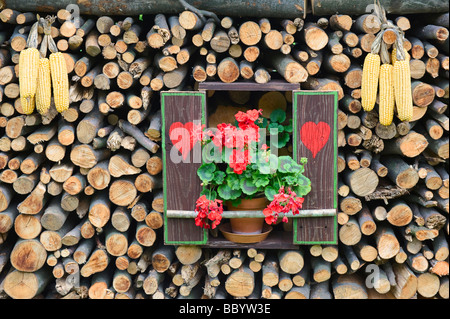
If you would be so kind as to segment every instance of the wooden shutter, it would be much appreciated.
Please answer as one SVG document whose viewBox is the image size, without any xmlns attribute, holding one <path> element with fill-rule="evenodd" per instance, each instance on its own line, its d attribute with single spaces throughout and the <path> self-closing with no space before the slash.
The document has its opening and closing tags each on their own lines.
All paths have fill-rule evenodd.
<svg viewBox="0 0 450 319">
<path fill-rule="evenodd" d="M 319 217 L 302 217 L 294 219 L 294 244 L 337 244 L 337 238 L 337 111 L 337 91 L 293 91 L 293 133 L 294 157 L 299 163 L 300 157 L 308 158 L 305 174 L 311 181 L 312 188 L 310 193 L 304 199 L 303 210 L 330 210 L 335 216 Z"/>
<path fill-rule="evenodd" d="M 169 91 L 161 93 L 161 103 L 163 130 L 162 150 L 163 154 L 164 207 L 165 219 L 165 244 L 204 244 L 207 240 L 207 232 L 201 228 L 196 226 L 192 218 L 167 218 L 167 211 L 194 211 L 196 201 L 202 189 L 196 172 L 201 163 L 201 146 L 198 142 L 191 150 L 188 144 L 182 144 L 190 137 L 177 134 L 185 129 L 189 130 L 189 123 L 205 123 L 206 96 L 205 92 L 181 92 Z"/>
</svg>

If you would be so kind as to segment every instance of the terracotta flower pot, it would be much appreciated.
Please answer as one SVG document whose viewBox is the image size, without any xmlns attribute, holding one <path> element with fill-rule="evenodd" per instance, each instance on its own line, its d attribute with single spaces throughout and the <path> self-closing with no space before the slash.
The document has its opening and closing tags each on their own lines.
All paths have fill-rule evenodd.
<svg viewBox="0 0 450 319">
<path fill-rule="evenodd" d="M 244 234 L 257 234 L 261 233 L 264 225 L 264 218 L 230 218 L 231 229 L 233 233 Z M 265 197 L 261 198 L 247 199 L 242 199 L 240 204 L 236 206 L 232 206 L 230 202 L 227 203 L 228 211 L 261 211 L 266 208 L 269 202 Z"/>
</svg>

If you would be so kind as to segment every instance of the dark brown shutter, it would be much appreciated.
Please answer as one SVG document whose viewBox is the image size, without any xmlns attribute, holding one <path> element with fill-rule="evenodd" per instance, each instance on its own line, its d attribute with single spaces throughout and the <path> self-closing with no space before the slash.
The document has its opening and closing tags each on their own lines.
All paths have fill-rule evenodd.
<svg viewBox="0 0 450 319">
<path fill-rule="evenodd" d="M 310 193 L 305 198 L 303 210 L 333 210 L 336 215 L 337 207 L 337 129 L 336 123 L 337 119 L 337 92 L 331 91 L 294 91 L 293 95 L 294 149 L 294 157 L 299 163 L 300 157 L 308 158 L 305 174 L 311 181 L 312 188 Z M 337 225 L 336 216 L 329 216 L 325 217 L 304 217 L 296 218 L 294 225 L 294 243 L 303 244 L 317 244 L 324 243 L 333 244 L 337 243 Z"/>
<path fill-rule="evenodd" d="M 164 133 L 163 138 L 163 157 L 165 221 L 165 244 L 204 244 L 207 240 L 207 233 L 201 228 L 196 226 L 193 218 L 167 218 L 167 211 L 194 211 L 195 203 L 201 192 L 200 180 L 197 176 L 197 170 L 201 163 L 201 147 L 199 143 L 191 149 L 181 147 L 182 154 L 179 149 L 184 137 L 176 132 L 183 132 L 183 127 L 187 128 L 189 123 L 204 123 L 206 104 L 206 96 L 204 92 L 183 92 L 169 91 L 161 93 L 161 103 Z M 182 130 L 175 131 L 176 127 Z M 172 127 L 172 140 L 170 134 Z"/>
</svg>

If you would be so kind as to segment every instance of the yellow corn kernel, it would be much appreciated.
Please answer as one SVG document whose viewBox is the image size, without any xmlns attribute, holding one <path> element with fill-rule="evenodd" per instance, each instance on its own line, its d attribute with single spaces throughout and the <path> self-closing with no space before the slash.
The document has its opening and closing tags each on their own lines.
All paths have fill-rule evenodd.
<svg viewBox="0 0 450 319">
<path fill-rule="evenodd" d="M 47 113 L 50 107 L 51 101 L 51 85 L 50 64 L 48 58 L 43 58 L 39 60 L 39 67 L 37 87 L 36 96 L 36 107 L 39 113 L 43 114 Z"/>
<path fill-rule="evenodd" d="M 20 97 L 20 100 L 23 113 L 27 115 L 32 114 L 35 108 L 35 96 L 34 96 L 30 98 L 28 98 Z"/>
<path fill-rule="evenodd" d="M 57 111 L 61 113 L 69 108 L 69 83 L 67 69 L 65 60 L 63 55 L 61 52 L 51 53 L 49 58 L 50 64 L 52 87 L 53 85 L 53 95 L 55 106 Z"/>
<path fill-rule="evenodd" d="M 410 68 L 409 61 L 405 60 L 397 60 L 394 65 L 393 70 L 393 78 L 394 88 L 395 102 L 397 113 L 398 118 L 402 121 L 411 121 L 413 114 L 413 106 L 411 86 L 411 81 Z"/>
<path fill-rule="evenodd" d="M 393 120 L 395 104 L 394 88 L 393 83 L 393 65 L 389 64 L 382 64 L 380 68 L 379 83 L 379 120 L 380 124 L 387 126 L 391 125 Z"/>
<path fill-rule="evenodd" d="M 36 95 L 38 73 L 39 59 L 40 58 L 39 51 L 35 48 L 28 48 L 21 51 L 19 57 L 19 88 L 21 100 L 22 104 L 26 104 L 24 112 L 31 112 L 25 114 L 30 114 L 34 111 L 34 106 L 31 110 L 31 105 L 35 105 L 31 100 Z"/>
<path fill-rule="evenodd" d="M 362 106 L 365 111 L 370 111 L 374 108 L 376 101 L 378 86 L 378 80 L 380 69 L 380 57 L 378 54 L 368 53 L 365 58 L 363 67 L 363 71 L 361 87 L 361 100 Z"/>
<path fill-rule="evenodd" d="M 392 50 L 391 56 L 392 64 L 393 66 L 395 63 L 396 60 L 397 62 L 397 49 L 395 46 Z M 408 62 L 410 61 L 410 57 L 409 53 L 404 50 L 405 58 Z"/>
</svg>

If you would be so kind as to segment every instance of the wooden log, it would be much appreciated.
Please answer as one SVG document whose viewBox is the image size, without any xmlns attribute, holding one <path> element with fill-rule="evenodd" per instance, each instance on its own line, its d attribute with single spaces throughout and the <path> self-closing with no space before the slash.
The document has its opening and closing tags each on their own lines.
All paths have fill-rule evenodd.
<svg viewBox="0 0 450 319">
<path fill-rule="evenodd" d="M 429 84 L 419 81 L 416 80 L 411 82 L 412 92 L 413 102 L 415 106 L 423 107 L 427 106 L 431 103 L 433 102 L 435 94 L 433 87 Z"/>
<path fill-rule="evenodd" d="M 390 141 L 386 141 L 384 149 L 385 154 L 392 154 L 403 155 L 409 157 L 416 157 L 426 149 L 429 143 L 426 138 L 426 137 L 421 134 L 411 130 L 408 134 L 400 138 Z"/>
<path fill-rule="evenodd" d="M 109 162 L 107 161 L 102 161 L 90 169 L 87 175 L 87 180 L 91 186 L 95 188 L 97 190 L 101 190 L 106 188 L 109 184 L 111 179 L 111 175 L 108 168 Z"/>
<path fill-rule="evenodd" d="M 309 23 L 311 24 L 306 24 L 304 28 L 304 39 L 308 47 L 315 51 L 318 51 L 324 48 L 327 44 L 329 39 L 327 33 L 316 25 Z"/>
<path fill-rule="evenodd" d="M 389 292 L 391 288 L 391 285 L 387 276 L 387 275 L 383 269 L 384 268 L 380 268 L 376 276 L 371 277 L 371 281 L 369 282 L 366 281 L 366 286 L 373 287 L 377 292 L 381 294 L 385 294 Z M 370 269 L 368 266 L 366 269 L 366 273 L 370 273 Z"/>
<path fill-rule="evenodd" d="M 440 230 L 445 225 L 446 219 L 445 217 L 436 210 L 432 208 L 420 207 L 419 208 L 421 216 L 424 218 L 424 224 L 427 228 Z"/>
<path fill-rule="evenodd" d="M 136 228 L 136 238 L 139 243 L 140 244 L 145 247 L 149 247 L 153 245 L 156 239 L 156 234 L 154 230 L 146 225 L 145 222 L 139 222 Z"/>
<path fill-rule="evenodd" d="M 234 82 L 239 78 L 240 72 L 239 67 L 237 63 L 233 58 L 229 57 L 227 57 L 220 62 L 217 68 L 217 74 L 221 81 L 226 83 L 230 83 Z"/>
<path fill-rule="evenodd" d="M 387 215 L 387 219 L 391 225 L 399 227 L 407 225 L 412 221 L 413 215 L 412 209 L 409 207 L 407 203 L 401 200 L 395 200 L 390 204 Z"/>
<path fill-rule="evenodd" d="M 279 266 L 281 270 L 289 274 L 293 274 L 298 273 L 302 269 L 304 265 L 304 261 L 303 252 L 302 250 L 288 250 L 286 251 L 280 251 L 278 254 Z"/>
<path fill-rule="evenodd" d="M 225 283 L 225 288 L 227 292 L 231 295 L 235 297 L 246 297 L 250 295 L 253 291 L 255 286 L 255 281 L 254 274 L 251 270 L 244 266 L 241 267 L 229 275 Z"/>
<path fill-rule="evenodd" d="M 115 155 L 110 158 L 107 170 L 108 170 L 110 175 L 117 178 L 122 176 L 129 175 L 134 175 L 139 173 L 142 171 L 138 168 L 137 168 L 130 163 L 131 159 L 130 158 L 130 154 L 122 152 Z"/>
<path fill-rule="evenodd" d="M 170 265 L 174 262 L 175 255 L 175 251 L 174 247 L 170 246 L 161 246 L 156 249 L 155 250 L 152 255 L 152 264 L 154 269 L 158 272 L 162 273 L 169 269 Z"/>
<path fill-rule="evenodd" d="M 89 257 L 88 261 L 83 266 L 80 270 L 80 272 L 81 276 L 85 277 L 89 277 L 94 274 L 99 273 L 105 270 L 109 264 L 110 258 L 108 254 L 104 249 L 100 248 L 96 248 Z"/>
<path fill-rule="evenodd" d="M 264 56 L 264 57 L 268 64 L 277 70 L 277 71 L 284 79 L 290 83 L 294 83 L 305 82 L 308 77 L 308 73 L 301 64 L 296 61 L 289 55 L 285 55 L 281 53 L 273 52 L 269 52 L 271 53 Z"/>
<path fill-rule="evenodd" d="M 256 22 L 251 21 L 247 21 L 243 23 L 242 23 L 239 28 L 239 37 L 242 43 L 248 46 L 252 46 L 257 44 L 261 39 L 262 38 L 262 34 L 261 30 L 259 26 Z"/>
<path fill-rule="evenodd" d="M 412 298 L 417 291 L 417 278 L 410 268 L 404 264 L 393 264 L 393 268 L 395 275 L 397 285 L 393 286 L 391 291 L 397 299 L 408 299 Z"/>
<path fill-rule="evenodd" d="M 361 237 L 361 232 L 360 227 L 356 218 L 352 217 L 350 217 L 346 224 L 342 225 L 340 229 L 339 230 L 339 238 L 342 243 L 349 246 L 354 245 L 360 241 Z"/>
<path fill-rule="evenodd" d="M 376 224 L 372 217 L 372 216 L 369 209 L 365 206 L 363 208 L 358 215 L 358 222 L 361 228 L 361 233 L 367 236 L 369 236 L 373 234 L 376 230 Z"/>
<path fill-rule="evenodd" d="M 187 245 L 188 246 L 182 245 L 184 246 L 178 246 L 175 251 L 176 256 L 180 263 L 184 265 L 190 265 L 195 263 L 201 258 L 202 254 L 202 250 L 201 248 L 197 246 Z"/>
<path fill-rule="evenodd" d="M 335 299 L 367 299 L 368 297 L 366 289 L 363 282 L 359 276 L 355 274 L 349 275 L 344 275 L 336 277 L 332 282 L 332 286 L 333 294 Z"/>
<path fill-rule="evenodd" d="M 90 203 L 88 217 L 90 222 L 94 227 L 101 228 L 105 226 L 109 220 L 111 215 L 110 208 L 110 203 L 106 195 L 107 194 L 96 192 Z"/>
<path fill-rule="evenodd" d="M 330 279 L 331 277 L 331 263 L 330 263 L 326 261 L 321 258 L 315 257 L 314 256 L 311 260 L 311 265 L 312 273 L 314 281 L 320 283 L 320 282 L 324 282 Z"/>
<path fill-rule="evenodd" d="M 335 79 L 329 78 L 318 78 L 308 77 L 308 78 L 305 83 L 304 81 L 304 86 L 306 89 L 317 90 L 322 90 L 327 91 L 329 90 L 334 91 L 338 91 L 338 100 L 341 100 L 344 96 L 343 88 L 342 87 L 339 82 Z"/>
<path fill-rule="evenodd" d="M 349 171 L 346 173 L 344 173 L 344 180 L 347 185 L 349 185 L 353 193 L 359 196 L 364 196 L 373 193 L 378 185 L 379 179 L 377 175 L 374 171 L 369 168 L 363 168 L 358 169 L 354 171 Z"/>
<path fill-rule="evenodd" d="M 376 248 L 370 243 L 368 242 L 367 237 L 362 237 L 362 239 L 355 245 L 353 247 L 355 254 L 362 260 L 366 262 L 371 262 L 375 260 L 378 256 L 378 252 Z"/>
<path fill-rule="evenodd" d="M 362 208 L 362 203 L 361 199 L 358 198 L 352 195 L 355 195 L 351 193 L 345 197 L 340 198 L 339 201 L 339 207 L 341 211 L 348 215 L 354 215 L 359 212 Z"/>
<path fill-rule="evenodd" d="M 230 49 L 231 42 L 230 37 L 229 39 L 228 33 L 222 30 L 216 30 L 216 31 L 210 41 L 210 43 L 211 49 L 218 53 L 222 53 L 228 51 L 229 47 Z"/>
<path fill-rule="evenodd" d="M 280 272 L 279 265 L 273 255 L 269 258 L 266 258 L 262 266 L 262 281 L 263 285 L 270 287 L 274 287 L 279 284 L 279 274 Z"/>
<path fill-rule="evenodd" d="M 114 181 L 111 185 L 109 189 L 109 199 L 115 204 L 119 206 L 127 206 L 131 204 L 137 195 L 137 191 L 133 181 L 130 179 L 125 178 L 119 179 Z"/>
<path fill-rule="evenodd" d="M 105 245 L 107 252 L 111 255 L 116 257 L 124 255 L 127 253 L 128 245 L 127 233 L 122 233 L 118 231 L 112 227 L 108 227 L 110 228 L 105 229 Z"/>
<path fill-rule="evenodd" d="M 419 181 L 419 177 L 417 171 L 413 168 L 408 165 L 399 157 L 385 156 L 381 158 L 381 163 L 388 168 L 388 172 L 387 176 L 398 186 L 407 189 L 414 187 Z"/>
<path fill-rule="evenodd" d="M 25 214 L 35 215 L 39 213 L 45 205 L 48 198 L 46 191 L 46 186 L 40 181 L 33 190 L 17 207 L 19 212 Z"/>
<path fill-rule="evenodd" d="M 375 239 L 377 244 L 377 248 L 379 256 L 384 259 L 389 259 L 394 257 L 398 253 L 400 249 L 400 245 L 398 240 L 393 231 L 392 228 L 386 225 L 380 225 L 375 233 Z"/>
<path fill-rule="evenodd" d="M 35 272 L 23 272 L 16 270 L 14 270 L 7 274 L 4 280 L 3 284 L 4 290 L 7 294 L 9 296 L 14 299 L 31 299 L 40 294 L 46 288 L 52 277 L 49 269 L 44 267 Z"/>
<path fill-rule="evenodd" d="M 93 149 L 93 147 L 88 144 L 80 144 L 78 145 L 73 145 L 70 155 L 71 162 L 80 167 L 85 168 L 91 168 L 95 166 L 99 162 L 108 157 L 110 152 L 106 149 L 101 149 L 97 150 Z"/>
<path fill-rule="evenodd" d="M 17 241 L 13 248 L 11 252 L 10 259 L 12 265 L 16 270 L 26 272 L 33 272 L 37 271 L 43 267 L 46 261 L 47 257 L 47 252 L 44 247 L 39 241 L 35 239 L 25 240 L 22 239 Z M 25 258 L 22 256 L 28 256 Z"/>
</svg>

